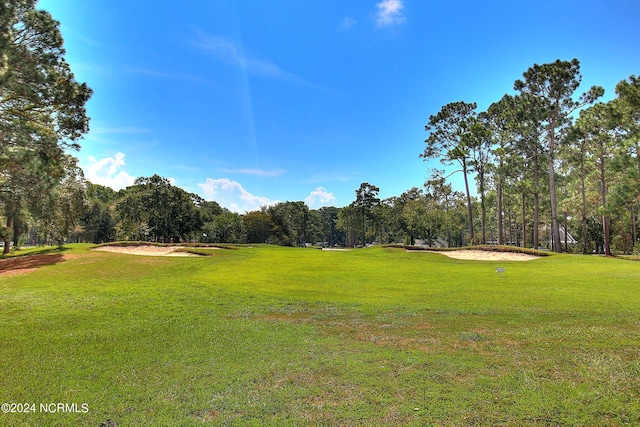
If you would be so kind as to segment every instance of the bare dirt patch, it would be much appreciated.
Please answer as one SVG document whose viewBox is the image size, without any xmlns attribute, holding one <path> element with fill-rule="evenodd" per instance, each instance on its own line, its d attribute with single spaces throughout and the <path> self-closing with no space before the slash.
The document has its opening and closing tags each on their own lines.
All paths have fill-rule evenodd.
<svg viewBox="0 0 640 427">
<path fill-rule="evenodd" d="M 457 251 L 427 251 L 425 252 L 438 253 L 456 259 L 467 260 L 490 261 L 528 261 L 540 258 L 540 257 L 527 254 L 511 252 L 498 252 L 475 250 L 461 250 Z M 420 251 L 414 251 L 408 250 L 408 252 L 422 252 Z"/>
<path fill-rule="evenodd" d="M 93 250 L 135 255 L 156 256 L 179 256 L 183 257 L 194 256 L 198 256 L 188 252 L 178 251 L 183 247 L 177 246 L 156 246 L 150 245 L 128 246 L 107 245 L 95 248 Z"/>
<path fill-rule="evenodd" d="M 40 255 L 31 255 L 15 257 L 0 260 L 0 276 L 27 274 L 34 271 L 40 267 L 66 261 L 70 259 L 76 258 L 80 255 L 62 254 L 42 254 Z"/>
</svg>

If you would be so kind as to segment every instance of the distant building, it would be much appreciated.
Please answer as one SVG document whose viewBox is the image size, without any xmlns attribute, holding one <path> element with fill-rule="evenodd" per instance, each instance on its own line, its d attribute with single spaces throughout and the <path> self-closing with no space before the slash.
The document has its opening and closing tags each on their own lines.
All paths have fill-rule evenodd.
<svg viewBox="0 0 640 427">
<path fill-rule="evenodd" d="M 574 244 L 579 242 L 569 233 L 569 232 L 565 230 L 565 228 L 561 226 L 559 229 L 560 231 L 560 242 L 563 244 L 567 243 L 570 244 Z M 565 237 L 566 235 L 566 239 L 565 241 Z"/>
<path fill-rule="evenodd" d="M 448 246 L 447 242 L 439 238 L 437 239 L 433 239 L 431 243 L 431 245 L 429 245 L 427 240 L 421 239 L 416 239 L 415 242 L 415 246 L 419 246 L 432 247 L 441 248 L 448 247 Z"/>
</svg>

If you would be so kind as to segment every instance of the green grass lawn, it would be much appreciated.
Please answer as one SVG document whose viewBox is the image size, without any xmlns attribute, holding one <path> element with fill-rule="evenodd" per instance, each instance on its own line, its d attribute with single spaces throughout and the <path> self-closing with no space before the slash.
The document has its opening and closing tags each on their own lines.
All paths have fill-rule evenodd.
<svg viewBox="0 0 640 427">
<path fill-rule="evenodd" d="M 0 403 L 36 403 L 35 413 L 0 413 L 0 426 L 97 426 L 109 419 L 121 426 L 286 425 L 366 426 L 433 425 L 611 426 L 640 424 L 640 263 L 612 258 L 558 255 L 527 262 L 459 261 L 434 253 L 408 253 L 400 249 L 374 248 L 345 252 L 263 246 L 233 250 L 196 249 L 210 257 L 148 257 L 90 251 L 88 245 L 70 245 L 62 252 L 49 251 L 50 263 L 27 273 L 0 276 Z M 42 412 L 39 404 L 76 403 L 78 412 Z M 496 267 L 505 267 L 505 273 L 495 274 Z"/>
</svg>

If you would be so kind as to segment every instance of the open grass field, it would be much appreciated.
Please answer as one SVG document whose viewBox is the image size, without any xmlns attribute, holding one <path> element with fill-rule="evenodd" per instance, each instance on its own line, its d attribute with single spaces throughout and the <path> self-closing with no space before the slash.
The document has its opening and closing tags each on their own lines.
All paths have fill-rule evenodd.
<svg viewBox="0 0 640 427">
<path fill-rule="evenodd" d="M 263 246 L 233 250 L 196 249 L 209 257 L 153 257 L 91 251 L 88 245 L 70 245 L 65 250 L 24 257 L 26 267 L 0 260 L 0 352 L 0 403 L 36 404 L 32 413 L 0 413 L 0 426 L 98 426 L 108 420 L 123 426 L 202 426 L 206 425 L 339 426 L 473 426 L 640 425 L 640 263 L 628 260 L 566 255 L 551 256 L 525 262 L 463 261 L 435 253 L 408 253 L 403 250 L 379 247 L 345 252 Z M 39 406 L 65 402 L 69 407 L 48 412 Z"/>
</svg>

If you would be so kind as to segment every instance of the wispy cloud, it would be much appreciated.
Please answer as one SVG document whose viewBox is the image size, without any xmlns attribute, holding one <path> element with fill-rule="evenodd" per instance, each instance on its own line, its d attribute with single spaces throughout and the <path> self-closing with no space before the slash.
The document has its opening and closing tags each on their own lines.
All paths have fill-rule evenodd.
<svg viewBox="0 0 640 427">
<path fill-rule="evenodd" d="M 125 67 L 124 72 L 166 79 L 187 81 L 221 88 L 223 87 L 214 83 L 209 80 L 201 78 L 186 74 L 181 74 L 171 73 L 149 69 L 143 68 L 134 68 Z"/>
<path fill-rule="evenodd" d="M 339 28 L 339 29 L 343 30 L 347 30 L 351 28 L 357 24 L 357 20 L 354 19 L 350 17 L 345 17 L 340 21 Z"/>
<path fill-rule="evenodd" d="M 266 177 L 274 177 L 283 175 L 286 172 L 282 169 L 270 170 L 266 170 L 246 168 L 240 169 L 222 169 L 221 172 L 227 173 L 252 175 Z"/>
<path fill-rule="evenodd" d="M 375 5 L 377 9 L 376 18 L 376 24 L 380 27 L 387 27 L 401 24 L 406 21 L 406 19 L 402 12 L 404 6 L 401 0 L 383 0 Z"/>
<path fill-rule="evenodd" d="M 125 154 L 121 152 L 117 152 L 114 157 L 108 157 L 97 159 L 92 156 L 88 156 L 89 164 L 83 167 L 84 174 L 88 181 L 105 186 L 113 188 L 115 190 L 119 190 L 134 184 L 135 178 L 124 171 L 119 169 L 125 165 Z"/>
<path fill-rule="evenodd" d="M 283 69 L 269 59 L 260 58 L 256 55 L 249 51 L 239 42 L 226 37 L 209 34 L 199 31 L 198 33 L 199 39 L 196 46 L 219 61 L 228 65 L 240 68 L 251 74 L 265 78 L 270 79 L 278 80 L 306 87 L 328 91 L 331 90 L 310 82 L 298 76 Z"/>
<path fill-rule="evenodd" d="M 89 37 L 82 33 L 77 31 L 73 28 L 63 23 L 62 23 L 60 27 L 61 31 L 66 41 L 69 35 L 70 36 L 79 41 L 85 44 L 96 47 L 101 48 L 107 48 L 109 47 L 99 42 L 94 39 Z"/>
<path fill-rule="evenodd" d="M 209 34 L 199 33 L 200 38 L 199 47 L 203 48 L 206 52 L 212 55 L 217 59 L 229 65 L 245 68 L 248 72 L 268 78 L 287 80 L 296 80 L 300 78 L 285 71 L 269 60 L 265 59 L 260 59 L 246 51 L 240 43 L 224 37 Z"/>
<path fill-rule="evenodd" d="M 104 127 L 92 129 L 91 132 L 93 134 L 142 134 L 151 133 L 151 129 L 136 127 L 124 126 L 126 127 Z"/>
<path fill-rule="evenodd" d="M 314 184 L 318 184 L 330 182 L 342 182 L 344 183 L 352 181 L 358 174 L 357 172 L 349 172 L 347 173 L 339 171 L 333 172 L 326 172 L 316 173 L 312 174 L 309 178 L 304 181 L 304 183 Z"/>
<path fill-rule="evenodd" d="M 181 170 L 189 172 L 197 172 L 201 170 L 197 167 L 190 165 L 185 165 L 177 164 L 179 165 L 174 165 L 175 168 Z"/>
<path fill-rule="evenodd" d="M 307 205 L 312 208 L 318 208 L 324 206 L 332 205 L 336 203 L 336 199 L 333 193 L 328 192 L 326 188 L 322 187 L 318 187 L 314 190 L 313 190 L 305 200 Z"/>
<path fill-rule="evenodd" d="M 257 210 L 264 206 L 273 205 L 280 201 L 273 201 L 263 196 L 254 195 L 247 191 L 239 182 L 225 178 L 221 179 L 217 179 L 207 178 L 204 183 L 197 183 L 202 190 L 206 199 L 210 200 L 214 200 L 224 207 L 232 211 L 240 213 Z"/>
</svg>

